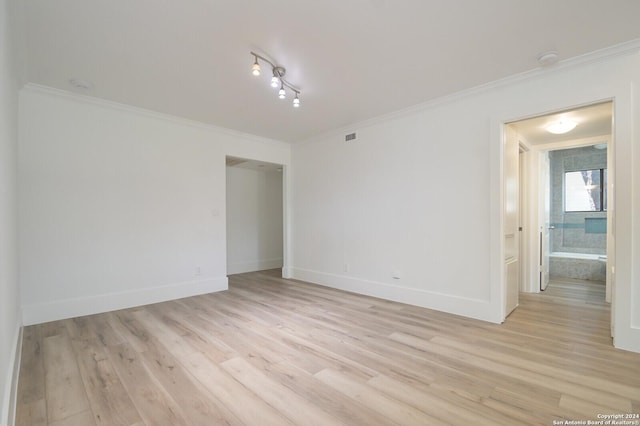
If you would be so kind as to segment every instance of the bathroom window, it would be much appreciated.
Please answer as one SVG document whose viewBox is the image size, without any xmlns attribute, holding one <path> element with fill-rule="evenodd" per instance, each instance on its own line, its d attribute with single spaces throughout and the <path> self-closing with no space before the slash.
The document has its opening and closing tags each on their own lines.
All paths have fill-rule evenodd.
<svg viewBox="0 0 640 426">
<path fill-rule="evenodd" d="M 565 212 L 578 212 L 607 211 L 606 199 L 607 169 L 591 169 L 585 170 L 566 172 L 564 182 L 564 190 Z"/>
</svg>

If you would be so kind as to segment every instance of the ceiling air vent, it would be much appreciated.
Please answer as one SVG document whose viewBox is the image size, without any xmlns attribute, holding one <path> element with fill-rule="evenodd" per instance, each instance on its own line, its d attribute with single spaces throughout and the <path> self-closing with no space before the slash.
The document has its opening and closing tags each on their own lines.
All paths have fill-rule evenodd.
<svg viewBox="0 0 640 426">
<path fill-rule="evenodd" d="M 357 139 L 356 138 L 356 133 L 354 132 L 355 133 L 347 134 L 345 137 L 345 141 L 349 141 Z"/>
</svg>

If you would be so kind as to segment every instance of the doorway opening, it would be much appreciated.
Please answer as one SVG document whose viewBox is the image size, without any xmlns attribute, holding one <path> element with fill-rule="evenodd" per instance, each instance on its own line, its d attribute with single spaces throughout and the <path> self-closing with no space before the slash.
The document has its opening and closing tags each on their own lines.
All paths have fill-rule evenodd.
<svg viewBox="0 0 640 426">
<path fill-rule="evenodd" d="M 602 282 L 606 282 L 607 237 L 606 233 L 607 211 L 606 187 L 608 179 L 607 154 L 607 143 L 588 146 L 548 151 L 550 170 L 550 202 L 549 217 L 544 220 L 549 223 L 548 250 L 549 254 L 548 267 L 548 275 L 552 278 L 570 279 Z"/>
<path fill-rule="evenodd" d="M 613 271 L 615 262 L 614 243 L 615 239 L 610 210 L 612 206 L 615 170 L 612 152 L 614 148 L 612 132 L 613 102 L 609 101 L 557 112 L 505 124 L 505 135 L 514 135 L 520 147 L 520 205 L 523 210 L 519 217 L 520 257 L 519 292 L 535 293 L 547 291 L 549 283 L 565 282 L 579 290 L 581 281 L 585 290 L 601 290 L 605 300 L 610 303 L 614 279 Z M 562 133 L 551 133 L 554 125 L 568 125 L 574 127 Z"/>
<path fill-rule="evenodd" d="M 275 269 L 281 272 L 284 264 L 284 165 L 228 156 L 226 160 L 226 209 L 227 275 Z"/>
</svg>

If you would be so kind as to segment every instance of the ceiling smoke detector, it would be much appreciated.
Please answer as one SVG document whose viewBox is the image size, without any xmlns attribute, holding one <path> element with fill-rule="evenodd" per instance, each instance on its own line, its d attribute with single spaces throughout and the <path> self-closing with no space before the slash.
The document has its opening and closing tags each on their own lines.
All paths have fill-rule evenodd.
<svg viewBox="0 0 640 426">
<path fill-rule="evenodd" d="M 88 90 L 93 88 L 93 84 L 87 80 L 74 78 L 72 78 L 68 80 L 70 84 L 74 87 L 78 89 L 84 90 Z"/>
<path fill-rule="evenodd" d="M 547 51 L 549 52 L 544 52 L 539 55 L 537 59 L 539 64 L 544 67 L 553 65 L 554 64 L 558 61 L 559 57 L 559 55 L 557 51 Z"/>
</svg>

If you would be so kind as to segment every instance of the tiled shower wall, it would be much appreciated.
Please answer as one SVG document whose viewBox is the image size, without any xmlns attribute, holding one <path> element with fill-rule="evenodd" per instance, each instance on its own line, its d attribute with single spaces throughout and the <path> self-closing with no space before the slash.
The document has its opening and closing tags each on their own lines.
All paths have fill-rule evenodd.
<svg viewBox="0 0 640 426">
<path fill-rule="evenodd" d="M 606 254 L 606 226 L 601 229 L 591 229 L 585 218 L 599 218 L 606 221 L 606 212 L 564 212 L 563 193 L 563 181 L 565 172 L 603 168 L 607 168 L 607 149 L 600 150 L 590 146 L 585 147 L 554 151 L 550 151 L 551 185 L 551 223 L 554 228 L 550 231 L 551 243 L 551 252 L 568 252 L 598 254 Z"/>
<path fill-rule="evenodd" d="M 553 252 L 585 253 L 594 254 L 606 254 L 606 212 L 564 212 L 563 183 L 565 172 L 593 169 L 607 168 L 607 151 L 590 147 L 578 148 L 554 151 L 550 151 L 551 183 L 551 225 L 555 227 L 550 232 L 550 247 Z M 597 260 L 562 258 L 551 258 L 550 269 L 550 276 L 559 277 L 604 281 L 606 277 L 606 267 L 604 263 Z"/>
</svg>

